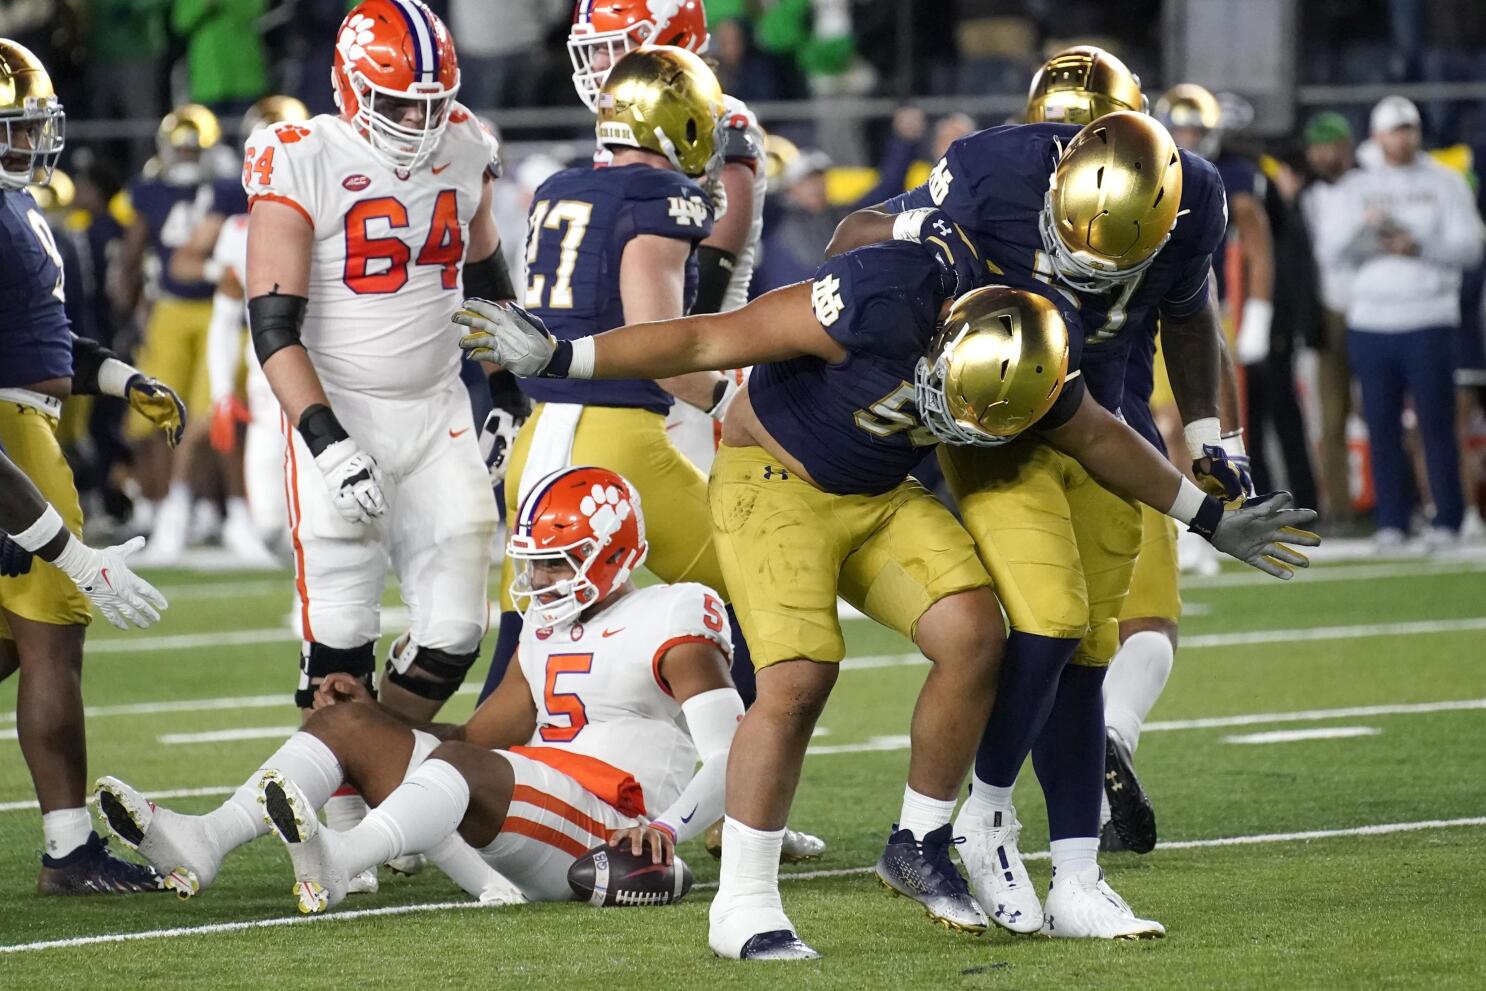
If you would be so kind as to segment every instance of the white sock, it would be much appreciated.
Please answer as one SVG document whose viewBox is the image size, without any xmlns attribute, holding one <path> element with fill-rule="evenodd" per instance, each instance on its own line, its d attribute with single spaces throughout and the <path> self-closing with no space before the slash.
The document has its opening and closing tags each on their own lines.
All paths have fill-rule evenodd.
<svg viewBox="0 0 1486 991">
<path fill-rule="evenodd" d="M 1104 683 L 1105 723 L 1133 752 L 1137 747 L 1141 729 L 1151 709 L 1161 694 L 1172 670 L 1174 655 L 1173 644 L 1164 634 L 1153 631 L 1140 631 L 1128 638 L 1112 661 Z"/>
<path fill-rule="evenodd" d="M 956 799 L 939 800 L 919 793 L 910 787 L 906 786 L 897 828 L 909 830 L 916 839 L 922 840 L 926 834 L 950 822 L 953 815 L 956 803 Z"/>
<path fill-rule="evenodd" d="M 326 824 L 338 832 L 349 832 L 362 822 L 368 814 L 368 805 L 360 794 L 349 788 L 341 788 L 324 801 L 323 806 Z"/>
<path fill-rule="evenodd" d="M 1054 880 L 1060 874 L 1077 873 L 1092 868 L 1097 868 L 1097 856 L 1099 841 L 1097 837 L 1091 838 L 1071 838 L 1051 841 L 1050 846 L 1050 856 L 1054 873 Z"/>
<path fill-rule="evenodd" d="M 441 870 L 462 889 L 473 897 L 479 898 L 487 891 L 499 888 L 510 883 L 455 831 L 427 851 L 428 860 Z"/>
<path fill-rule="evenodd" d="M 92 832 L 92 820 L 86 807 L 76 807 L 44 813 L 42 817 L 46 854 L 57 860 L 66 856 L 85 844 Z"/>
<path fill-rule="evenodd" d="M 996 813 L 1014 813 L 1012 797 L 1015 785 L 997 786 L 986 783 L 977 776 L 973 776 L 970 796 L 965 800 L 964 810 L 970 814 L 990 818 Z"/>
<path fill-rule="evenodd" d="M 313 807 L 321 806 L 343 782 L 343 771 L 333 752 L 322 740 L 306 732 L 295 732 L 258 770 L 275 769 L 296 783 Z M 218 841 L 222 855 L 270 831 L 258 802 L 257 772 L 225 802 L 204 817 L 212 835 Z"/>
<path fill-rule="evenodd" d="M 349 876 L 403 854 L 424 852 L 432 849 L 456 830 L 469 806 L 470 793 L 468 782 L 451 764 L 438 758 L 424 762 L 375 809 L 371 810 L 358 826 L 342 836 L 343 865 Z"/>
<path fill-rule="evenodd" d="M 727 909 L 754 907 L 778 911 L 783 916 L 778 886 L 778 869 L 785 830 L 757 830 L 728 816 L 724 820 L 721 864 L 718 891 L 712 907 L 714 919 L 720 905 Z"/>
</svg>

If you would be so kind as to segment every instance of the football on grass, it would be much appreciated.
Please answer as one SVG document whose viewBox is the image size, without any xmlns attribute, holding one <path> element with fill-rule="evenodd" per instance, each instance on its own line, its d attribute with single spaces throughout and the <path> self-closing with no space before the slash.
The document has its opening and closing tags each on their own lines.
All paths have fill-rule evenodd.
<svg viewBox="0 0 1486 991">
<path fill-rule="evenodd" d="M 573 863 L 568 872 L 568 884 L 577 897 L 599 907 L 650 906 L 673 904 L 685 896 L 693 884 L 692 872 L 680 857 L 676 856 L 671 864 L 653 864 L 649 849 L 638 856 L 631 853 L 627 845 L 622 848 L 603 845 L 591 850 Z"/>
</svg>

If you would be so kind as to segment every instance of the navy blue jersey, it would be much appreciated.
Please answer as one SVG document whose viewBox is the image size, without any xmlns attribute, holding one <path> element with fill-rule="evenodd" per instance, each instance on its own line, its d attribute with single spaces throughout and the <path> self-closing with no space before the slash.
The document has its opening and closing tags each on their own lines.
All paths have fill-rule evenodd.
<svg viewBox="0 0 1486 991">
<path fill-rule="evenodd" d="M 914 383 L 916 364 L 938 328 L 940 310 L 955 289 L 955 277 L 928 250 L 900 241 L 862 247 L 829 260 L 816 271 L 811 301 L 815 316 L 827 333 L 849 352 L 843 361 L 833 364 L 809 355 L 754 367 L 747 388 L 753 409 L 769 434 L 804 467 L 821 489 L 838 494 L 878 494 L 892 489 L 918 466 L 937 439 L 919 420 Z M 1051 427 L 1067 422 L 1083 393 L 1081 379 L 1074 379 L 1042 424 Z"/>
<path fill-rule="evenodd" d="M 1251 160 L 1225 151 L 1213 163 L 1221 179 L 1226 196 L 1231 199 L 1235 195 L 1248 194 L 1254 196 L 1262 203 L 1265 193 L 1265 180 L 1256 163 Z M 1218 299 L 1227 300 L 1226 267 L 1221 256 L 1214 261 L 1217 278 Z"/>
<path fill-rule="evenodd" d="M 1035 124 L 994 127 L 954 141 L 926 183 L 885 203 L 890 212 L 936 205 L 975 237 L 983 256 L 999 270 L 995 280 L 1017 288 L 1046 292 L 1050 284 L 1078 310 L 1085 344 L 1081 365 L 1090 391 L 1107 410 L 1119 411 L 1126 363 L 1132 340 L 1155 336 L 1158 312 L 1187 317 L 1208 303 L 1207 276 L 1226 229 L 1226 207 L 1221 183 L 1213 166 L 1198 156 L 1182 151 L 1183 187 L 1179 218 L 1168 242 L 1139 280 L 1105 293 L 1079 292 L 1055 282 L 1052 265 L 1043 248 L 1038 219 L 1060 151 L 1079 131 L 1077 125 Z"/>
<path fill-rule="evenodd" d="M 51 230 L 38 206 L 27 191 L 0 190 L 0 388 L 24 387 L 54 378 L 70 378 L 73 372 L 70 326 L 65 310 L 63 260 Z"/>
<path fill-rule="evenodd" d="M 213 199 L 210 212 L 227 217 L 249 213 L 248 196 L 239 177 L 234 177 L 212 180 L 212 193 Z"/>
<path fill-rule="evenodd" d="M 622 255 L 630 240 L 641 235 L 653 235 L 700 243 L 712 230 L 711 204 L 693 181 L 676 172 L 638 164 L 603 168 L 582 167 L 559 172 L 542 184 L 534 195 L 528 221 L 526 307 L 541 318 L 554 336 L 568 341 L 594 335 L 625 324 L 619 281 Z M 665 414 L 673 398 L 651 380 L 578 380 L 528 379 L 521 386 L 534 401 L 642 408 Z M 687 262 L 684 306 L 689 309 L 696 295 L 697 269 L 694 252 Z"/>
<path fill-rule="evenodd" d="M 185 244 L 203 217 L 212 210 L 217 198 L 211 181 L 196 185 L 173 185 L 157 179 L 138 179 L 128 187 L 127 194 L 131 207 L 146 224 L 149 232 L 150 274 L 164 294 L 175 298 L 209 300 L 214 292 L 214 284 L 208 281 L 181 282 L 168 275 L 169 260 L 175 249 Z"/>
</svg>

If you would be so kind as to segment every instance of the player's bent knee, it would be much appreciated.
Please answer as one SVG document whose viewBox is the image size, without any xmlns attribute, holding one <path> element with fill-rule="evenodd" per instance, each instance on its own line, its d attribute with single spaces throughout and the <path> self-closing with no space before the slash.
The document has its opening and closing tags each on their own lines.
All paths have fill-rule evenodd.
<svg viewBox="0 0 1486 991">
<path fill-rule="evenodd" d="M 410 642 L 401 651 L 389 659 L 384 677 L 389 682 L 421 698 L 441 702 L 446 701 L 460 688 L 479 655 L 477 649 L 461 653 L 423 646 Z"/>
<path fill-rule="evenodd" d="M 1006 635 L 998 601 L 990 588 L 979 588 L 947 596 L 930 607 L 920 619 L 915 630 L 915 643 L 931 661 L 937 664 L 973 664 L 979 666 L 995 666 L 1003 653 Z"/>
<path fill-rule="evenodd" d="M 312 641 L 301 654 L 300 662 L 301 672 L 300 682 L 294 696 L 295 705 L 303 709 L 312 708 L 316 689 L 322 680 L 330 674 L 345 673 L 360 679 L 369 691 L 373 691 L 373 676 L 375 665 L 374 644 L 369 642 L 350 648 L 331 647 Z"/>
</svg>

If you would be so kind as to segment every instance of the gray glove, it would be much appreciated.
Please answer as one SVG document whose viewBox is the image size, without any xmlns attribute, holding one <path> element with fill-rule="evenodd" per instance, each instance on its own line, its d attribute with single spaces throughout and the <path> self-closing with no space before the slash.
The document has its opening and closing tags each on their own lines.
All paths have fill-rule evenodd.
<svg viewBox="0 0 1486 991">
<path fill-rule="evenodd" d="M 462 307 L 453 318 L 453 323 L 469 328 L 471 332 L 461 338 L 459 344 L 469 360 L 495 362 L 519 377 L 539 376 L 551 362 L 558 343 L 547 330 L 541 320 L 514 303 L 471 298 L 465 300 Z"/>
<path fill-rule="evenodd" d="M 1281 491 L 1250 499 L 1238 508 L 1225 512 L 1209 539 L 1218 550 L 1282 580 L 1293 578 L 1294 569 L 1309 567 L 1309 559 L 1288 544 L 1311 547 L 1320 546 L 1320 536 L 1301 527 L 1312 525 L 1318 516 L 1315 510 L 1292 508 L 1294 500 L 1290 493 Z"/>
</svg>

